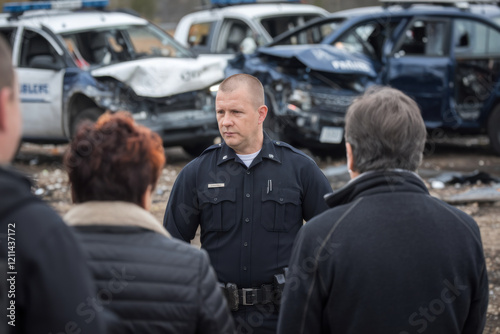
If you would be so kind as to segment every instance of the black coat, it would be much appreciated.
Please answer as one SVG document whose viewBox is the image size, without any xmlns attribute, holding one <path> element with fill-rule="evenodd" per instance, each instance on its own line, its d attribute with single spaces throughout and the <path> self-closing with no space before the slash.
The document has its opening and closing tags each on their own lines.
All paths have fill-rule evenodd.
<svg viewBox="0 0 500 334">
<path fill-rule="evenodd" d="M 410 171 L 372 172 L 363 174 L 326 199 L 332 208 L 309 222 L 302 229 L 295 243 L 279 323 L 279 333 L 437 333 L 481 333 L 484 327 L 488 298 L 488 282 L 479 229 L 474 220 L 463 212 L 431 196 L 418 176 Z"/>
<path fill-rule="evenodd" d="M 102 326 L 102 314 L 97 314 L 90 320 L 78 313 L 78 309 L 83 306 L 88 299 L 95 295 L 94 285 L 81 251 L 71 231 L 54 211 L 41 201 L 31 194 L 29 180 L 14 171 L 0 168 L 0 220 L 1 300 L 2 318 L 0 332 L 4 332 L 6 326 L 14 333 L 65 333 L 69 331 L 93 334 L 105 332 Z M 7 302 L 9 307 L 14 300 L 15 311 L 8 310 L 5 316 Z M 15 327 L 8 325 L 14 319 Z M 7 278 L 11 279 L 8 285 L 5 284 Z M 12 314 L 16 317 L 6 317 Z"/>
<path fill-rule="evenodd" d="M 215 274 L 210 265 L 207 253 L 183 242 L 162 235 L 158 229 L 162 229 L 164 234 L 168 234 L 158 222 L 151 223 L 156 232 L 146 227 L 134 226 L 134 215 L 141 209 L 130 203 L 114 209 L 117 202 L 113 202 L 108 209 L 102 208 L 97 210 L 96 216 L 102 217 L 101 223 L 76 224 L 69 218 L 71 211 L 64 217 L 73 226 L 88 256 L 88 262 L 94 275 L 98 291 L 97 308 L 102 307 L 108 308 L 121 318 L 118 333 L 215 333 L 233 333 L 234 325 L 221 290 L 218 286 Z M 119 213 L 132 218 L 130 222 L 121 224 L 112 216 L 110 221 L 108 216 Z M 87 214 L 80 211 L 80 222 L 84 221 Z M 132 209 L 131 213 L 123 212 Z"/>
</svg>

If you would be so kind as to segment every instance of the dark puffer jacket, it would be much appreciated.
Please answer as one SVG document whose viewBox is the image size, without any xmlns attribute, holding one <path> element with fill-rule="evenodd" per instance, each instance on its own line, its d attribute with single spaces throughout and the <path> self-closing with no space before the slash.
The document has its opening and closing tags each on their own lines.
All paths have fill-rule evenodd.
<svg viewBox="0 0 500 334">
<path fill-rule="evenodd" d="M 178 240 L 171 239 L 161 225 L 146 211 L 131 203 L 117 202 L 88 202 L 74 207 L 64 218 L 75 230 L 88 256 L 88 263 L 94 275 L 98 290 L 96 300 L 88 304 L 88 313 L 92 307 L 97 310 L 107 307 L 116 313 L 121 319 L 118 333 L 233 333 L 234 326 L 225 301 L 217 284 L 215 275 L 206 253 Z"/>
</svg>

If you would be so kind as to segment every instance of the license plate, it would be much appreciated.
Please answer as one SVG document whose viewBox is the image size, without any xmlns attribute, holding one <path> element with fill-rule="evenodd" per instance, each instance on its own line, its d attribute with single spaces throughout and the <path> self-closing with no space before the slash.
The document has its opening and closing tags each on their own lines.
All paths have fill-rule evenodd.
<svg viewBox="0 0 500 334">
<path fill-rule="evenodd" d="M 342 142 L 343 136 L 343 128 L 339 127 L 323 127 L 321 133 L 319 140 L 322 143 L 327 143 L 338 144 Z"/>
</svg>

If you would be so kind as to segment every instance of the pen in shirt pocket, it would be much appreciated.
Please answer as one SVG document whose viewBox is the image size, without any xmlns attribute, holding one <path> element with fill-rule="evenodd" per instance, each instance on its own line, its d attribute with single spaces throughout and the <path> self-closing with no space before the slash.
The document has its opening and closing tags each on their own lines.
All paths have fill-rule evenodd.
<svg viewBox="0 0 500 334">
<path fill-rule="evenodd" d="M 267 185 L 267 192 L 268 194 L 271 190 L 272 193 L 272 180 L 269 179 Z"/>
</svg>

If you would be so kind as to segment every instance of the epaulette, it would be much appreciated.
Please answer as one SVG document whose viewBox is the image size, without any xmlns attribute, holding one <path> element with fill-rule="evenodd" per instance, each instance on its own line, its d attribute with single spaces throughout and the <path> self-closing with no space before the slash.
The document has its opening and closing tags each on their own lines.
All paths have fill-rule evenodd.
<svg viewBox="0 0 500 334">
<path fill-rule="evenodd" d="M 200 155 L 200 156 L 216 149 L 218 149 L 222 147 L 222 145 L 220 142 L 219 144 L 215 144 L 210 146 L 203 151 Z"/>
<path fill-rule="evenodd" d="M 277 140 L 272 140 L 272 141 L 275 146 L 287 148 L 288 149 L 295 153 L 296 153 L 309 159 L 312 161 L 314 161 L 313 159 L 301 150 L 296 148 L 293 146 L 285 142 Z"/>
</svg>

